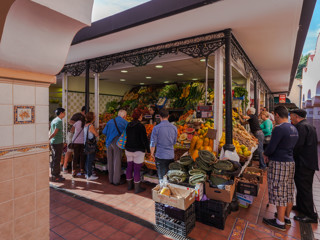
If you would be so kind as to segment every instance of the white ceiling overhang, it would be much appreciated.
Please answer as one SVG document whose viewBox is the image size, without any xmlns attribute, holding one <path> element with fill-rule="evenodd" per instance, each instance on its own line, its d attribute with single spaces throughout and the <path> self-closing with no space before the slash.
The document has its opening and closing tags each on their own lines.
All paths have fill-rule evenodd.
<svg viewBox="0 0 320 240">
<path fill-rule="evenodd" d="M 9 9 L 6 16 L 2 35 L 0 41 L 0 67 L 54 75 L 58 73 L 64 65 L 72 40 L 77 32 L 82 28 L 91 24 L 91 17 L 93 0 L 58 0 L 54 1 L 50 0 L 15 0 Z"/>
<path fill-rule="evenodd" d="M 240 1 L 236 0 L 224 0 L 188 11 L 137 26 L 121 31 L 90 40 L 79 43 L 71 46 L 67 59 L 67 63 L 72 63 L 101 56 L 107 55 L 184 38 L 218 31 L 231 28 L 233 33 L 264 80 L 272 92 L 288 91 L 290 83 L 290 78 L 295 51 L 300 18 L 304 0 L 244 0 Z"/>
</svg>

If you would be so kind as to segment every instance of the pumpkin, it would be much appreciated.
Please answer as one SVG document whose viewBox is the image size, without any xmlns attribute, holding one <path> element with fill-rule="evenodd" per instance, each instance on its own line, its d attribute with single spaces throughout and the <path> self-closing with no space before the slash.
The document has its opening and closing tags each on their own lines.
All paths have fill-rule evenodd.
<svg viewBox="0 0 320 240">
<path fill-rule="evenodd" d="M 197 141 L 199 138 L 198 136 L 194 136 L 191 141 L 189 152 L 190 153 L 192 153 L 193 152 L 196 145 Z"/>
<path fill-rule="evenodd" d="M 194 150 L 193 154 L 192 152 L 192 157 L 194 160 L 199 157 L 199 153 L 198 150 Z"/>
<path fill-rule="evenodd" d="M 197 140 L 195 149 L 198 150 L 200 149 L 203 144 L 203 140 L 201 138 Z"/>
</svg>

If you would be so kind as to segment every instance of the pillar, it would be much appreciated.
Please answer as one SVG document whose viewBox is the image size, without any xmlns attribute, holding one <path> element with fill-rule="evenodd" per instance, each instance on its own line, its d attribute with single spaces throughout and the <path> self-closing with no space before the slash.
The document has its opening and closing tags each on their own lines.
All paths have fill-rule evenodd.
<svg viewBox="0 0 320 240">
<path fill-rule="evenodd" d="M 0 239 L 49 239 L 49 143 L 48 139 L 49 125 L 49 85 L 55 82 L 55 76 L 34 73 L 0 68 L 0 113 L 0 130 L 1 134 L 0 145 Z"/>
<path fill-rule="evenodd" d="M 233 144 L 233 139 L 232 118 L 232 81 L 231 60 L 231 30 L 229 29 L 225 31 L 225 110 L 226 108 L 225 115 L 225 119 L 226 125 L 225 123 L 226 133 L 226 143 L 224 146 L 224 150 L 228 150 L 233 151 L 235 148 Z"/>
<path fill-rule="evenodd" d="M 86 113 L 89 112 L 90 104 L 90 100 L 89 102 L 90 96 L 90 84 L 89 86 L 90 80 L 90 75 L 89 77 L 90 69 L 90 63 L 87 59 L 86 63 L 85 78 L 85 101 Z"/>
<path fill-rule="evenodd" d="M 258 98 L 257 85 L 257 81 L 255 78 L 254 83 L 254 107 L 256 110 L 256 116 L 258 113 Z"/>
<path fill-rule="evenodd" d="M 95 115 L 96 117 L 95 126 L 97 130 L 99 127 L 99 73 L 95 73 L 94 78 L 95 76 Z"/>
<path fill-rule="evenodd" d="M 219 141 L 222 135 L 223 123 L 223 61 L 222 48 L 219 48 L 219 49 L 215 51 L 215 69 L 214 94 L 215 92 L 214 101 L 214 128 L 215 128 L 217 132 L 216 134 L 216 138 L 214 142 L 214 148 L 213 146 L 214 151 L 218 152 Z"/>
</svg>

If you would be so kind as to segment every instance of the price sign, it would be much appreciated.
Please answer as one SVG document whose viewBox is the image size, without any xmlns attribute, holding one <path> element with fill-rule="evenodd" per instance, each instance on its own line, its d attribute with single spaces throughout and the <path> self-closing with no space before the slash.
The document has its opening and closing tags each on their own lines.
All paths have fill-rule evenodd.
<svg viewBox="0 0 320 240">
<path fill-rule="evenodd" d="M 213 118 L 213 105 L 208 105 L 200 106 L 201 105 L 197 106 L 197 118 Z"/>
<path fill-rule="evenodd" d="M 279 103 L 286 103 L 286 95 L 284 94 L 280 94 L 279 97 Z"/>
</svg>

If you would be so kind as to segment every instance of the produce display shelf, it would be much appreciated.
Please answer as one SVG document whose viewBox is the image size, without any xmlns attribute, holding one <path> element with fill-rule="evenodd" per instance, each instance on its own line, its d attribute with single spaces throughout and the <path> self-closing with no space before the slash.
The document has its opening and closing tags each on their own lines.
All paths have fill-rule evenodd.
<svg viewBox="0 0 320 240">
<path fill-rule="evenodd" d="M 247 167 L 248 167 L 252 160 L 253 153 L 255 152 L 258 147 L 259 146 L 256 146 L 252 148 L 251 151 L 251 156 L 250 154 L 249 158 L 244 165 L 243 165 L 241 170 L 239 174 L 238 175 L 238 176 L 242 175 L 242 174 Z"/>
</svg>

